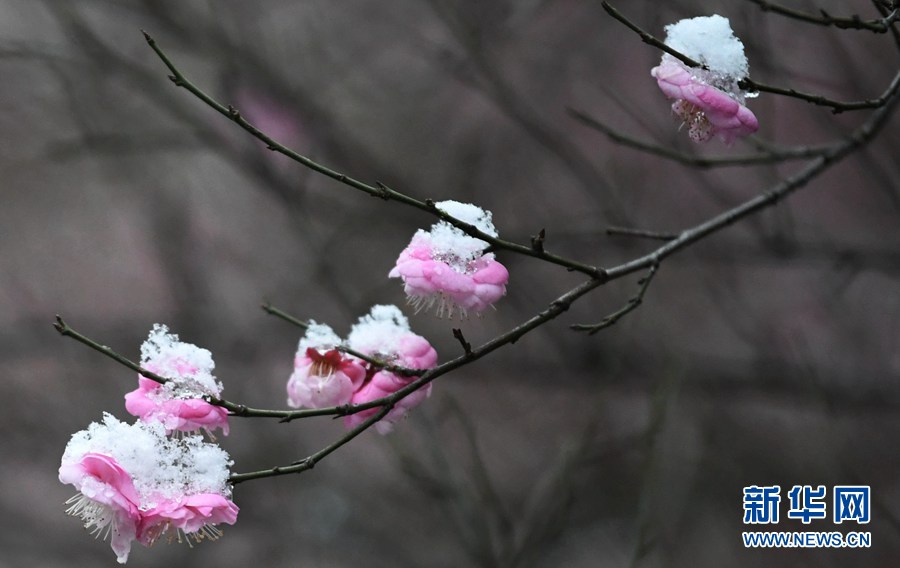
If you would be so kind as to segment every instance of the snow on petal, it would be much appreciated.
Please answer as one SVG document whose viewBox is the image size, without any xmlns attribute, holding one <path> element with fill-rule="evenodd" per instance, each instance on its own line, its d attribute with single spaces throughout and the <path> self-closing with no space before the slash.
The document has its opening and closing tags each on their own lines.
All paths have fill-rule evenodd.
<svg viewBox="0 0 900 568">
<path fill-rule="evenodd" d="M 349 346 L 356 350 L 389 363 L 412 369 L 428 369 L 437 365 L 438 354 L 428 341 L 410 330 L 408 321 L 396 306 L 374 306 L 369 314 L 362 317 L 352 329 L 347 342 Z M 405 387 L 418 378 L 414 376 L 404 376 L 382 369 L 370 369 L 365 382 L 354 392 L 350 401 L 354 404 L 366 403 L 388 396 Z M 399 400 L 387 415 L 375 425 L 377 431 L 383 434 L 390 432 L 396 422 L 405 417 L 409 410 L 430 396 L 432 384 L 429 384 Z M 378 412 L 380 408 L 374 407 L 345 417 L 345 425 L 349 428 L 355 427 Z"/>
<path fill-rule="evenodd" d="M 225 436 L 229 433 L 227 410 L 203 400 L 203 396 L 219 397 L 223 388 L 213 375 L 214 363 L 210 352 L 189 343 L 181 342 L 176 334 L 171 334 L 165 325 L 155 324 L 141 348 L 141 366 L 170 380 L 164 385 L 140 375 L 138 388 L 125 395 L 127 411 L 145 421 L 157 421 L 164 424 L 168 432 L 178 431 L 190 432 L 202 429 L 210 432 L 220 428 Z"/>
<path fill-rule="evenodd" d="M 219 534 L 213 525 L 222 522 L 233 523 L 238 509 L 230 501 L 231 489 L 228 483 L 230 457 L 218 446 L 204 442 L 200 436 L 167 437 L 165 425 L 157 422 L 122 423 L 107 413 L 102 423 L 92 423 L 88 428 L 73 435 L 64 451 L 59 472 L 60 481 L 74 486 L 78 492 L 69 502 L 68 513 L 81 518 L 88 529 L 105 539 L 111 536 L 111 545 L 120 563 L 126 562 L 134 539 L 146 545 L 152 542 L 145 531 L 152 525 L 158 534 L 161 525 L 156 522 L 161 506 L 170 512 L 176 510 L 172 502 L 189 508 L 179 513 L 181 517 L 194 520 L 173 525 L 173 519 L 166 520 L 166 527 L 173 526 L 188 534 L 200 531 L 204 536 L 195 537 L 194 541 Z M 148 517 L 152 510 L 155 517 Z"/>
<path fill-rule="evenodd" d="M 663 55 L 659 66 L 653 68 L 650 73 L 657 81 L 659 88 L 669 99 L 673 99 L 672 111 L 688 129 L 689 137 L 696 142 L 704 142 L 717 135 L 726 145 L 731 145 L 736 139 L 756 132 L 759 126 L 757 118 L 744 104 L 746 98 L 750 95 L 739 87 L 739 82 L 749 74 L 749 67 L 743 51 L 743 44 L 733 34 L 728 20 L 718 15 L 682 20 L 666 27 L 667 35 L 666 44 L 706 66 L 708 69 L 687 67 L 683 62 L 668 54 Z"/>
<path fill-rule="evenodd" d="M 418 310 L 431 308 L 436 305 L 438 315 L 452 317 L 455 312 L 464 317 L 469 311 L 481 313 L 505 294 L 509 275 L 505 267 L 496 260 L 493 253 L 484 253 L 489 243 L 468 235 L 458 228 L 445 221 L 438 221 L 429 231 L 419 230 L 413 237 L 409 245 L 402 251 L 388 277 L 402 279 L 409 302 Z M 498 236 L 491 219 L 491 213 L 474 205 L 452 201 L 444 201 L 434 205 L 439 209 L 493 237 Z"/>
</svg>

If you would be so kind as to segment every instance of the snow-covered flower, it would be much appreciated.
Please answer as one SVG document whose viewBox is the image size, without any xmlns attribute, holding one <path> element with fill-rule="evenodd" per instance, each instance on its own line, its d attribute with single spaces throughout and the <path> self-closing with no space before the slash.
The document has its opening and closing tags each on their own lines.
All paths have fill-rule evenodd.
<svg viewBox="0 0 900 568">
<path fill-rule="evenodd" d="M 350 347 L 364 354 L 388 363 L 413 369 L 428 369 L 437 365 L 437 353 L 427 340 L 411 331 L 407 319 L 396 306 L 376 305 L 353 326 L 347 340 Z M 351 400 L 353 404 L 365 403 L 392 394 L 414 381 L 417 377 L 407 377 L 384 370 L 371 370 L 365 381 L 353 394 Z M 395 422 L 406 416 L 407 412 L 431 395 L 431 383 L 398 401 L 394 407 L 375 427 L 382 434 L 390 432 Z M 378 412 L 379 408 L 372 408 L 345 417 L 345 423 L 348 428 L 354 427 Z"/>
<path fill-rule="evenodd" d="M 751 95 L 739 87 L 739 82 L 748 76 L 749 68 L 742 42 L 734 36 L 728 19 L 718 15 L 681 20 L 666 27 L 667 37 L 664 43 L 707 67 L 705 68 L 690 68 L 670 54 L 664 54 L 659 66 L 652 68 L 651 73 L 666 96 L 674 101 L 672 111 L 689 129 L 689 137 L 696 142 L 704 142 L 717 135 L 726 145 L 731 145 L 736 138 L 754 133 L 758 128 L 757 118 L 743 103 Z"/>
<path fill-rule="evenodd" d="M 493 253 L 483 253 L 488 245 L 485 241 L 467 235 L 460 229 L 444 221 L 438 221 L 429 231 L 421 230 L 417 231 L 408 246 L 400 253 L 395 266 L 388 275 L 392 278 L 401 278 L 410 303 L 414 305 L 417 311 L 437 305 L 437 314 L 442 317 L 445 312 L 450 318 L 457 310 L 464 318 L 468 311 L 480 313 L 505 295 L 509 274 L 506 268 L 496 260 Z M 437 208 L 458 219 L 474 226 L 486 234 L 496 237 L 497 233 L 491 219 L 491 213 L 474 205 L 451 201 L 444 201 L 436 204 Z"/>
<path fill-rule="evenodd" d="M 235 504 L 224 496 L 216 493 L 202 493 L 175 499 L 163 499 L 153 507 L 142 513 L 140 542 L 146 546 L 150 546 L 164 535 L 170 540 L 179 541 L 186 540 L 189 545 L 206 539 L 217 540 L 223 532 L 215 526 L 222 523 L 234 525 L 239 509 Z"/>
<path fill-rule="evenodd" d="M 79 492 L 67 502 L 69 514 L 80 517 L 92 534 L 105 539 L 111 535 L 111 546 L 121 564 L 127 561 L 133 540 L 149 546 L 164 533 L 175 539 L 197 542 L 209 538 L 216 539 L 221 533 L 214 525 L 221 523 L 234 524 L 239 509 L 230 499 L 231 491 L 228 482 L 228 468 L 232 463 L 227 453 L 216 445 L 204 442 L 200 436 L 167 437 L 165 427 L 159 422 L 138 422 L 132 425 L 122 423 L 107 413 L 102 423 L 92 423 L 88 428 L 73 435 L 64 451 L 59 472 L 60 482 L 74 486 Z"/>
<path fill-rule="evenodd" d="M 176 334 L 171 334 L 165 325 L 155 324 L 148 337 L 141 347 L 141 366 L 169 380 L 165 385 L 139 375 L 139 387 L 125 395 L 126 407 L 129 413 L 145 421 L 157 421 L 163 423 L 169 433 L 174 431 L 189 432 L 203 428 L 208 432 L 220 428 L 225 436 L 229 431 L 227 410 L 203 400 L 203 396 L 220 397 L 223 385 L 213 376 L 214 363 L 210 352 L 189 343 L 181 342 Z"/>
<path fill-rule="evenodd" d="M 71 515 L 80 517 L 91 534 L 104 540 L 111 536 L 111 547 L 120 563 L 124 563 L 128 557 L 132 542 L 136 539 L 140 525 L 139 500 L 130 475 L 111 456 L 90 452 L 84 452 L 76 459 L 64 460 L 59 471 L 59 478 L 62 483 L 74 485 L 78 492 L 65 503 L 70 506 L 66 512 Z"/>
<path fill-rule="evenodd" d="M 294 362 L 294 370 L 287 384 L 288 404 L 294 408 L 304 407 L 319 408 L 342 405 L 349 403 L 353 394 L 362 384 L 367 373 L 362 361 L 345 355 L 335 348 L 341 344 L 340 339 L 329 326 L 311 322 L 304 336 L 300 339 Z"/>
</svg>

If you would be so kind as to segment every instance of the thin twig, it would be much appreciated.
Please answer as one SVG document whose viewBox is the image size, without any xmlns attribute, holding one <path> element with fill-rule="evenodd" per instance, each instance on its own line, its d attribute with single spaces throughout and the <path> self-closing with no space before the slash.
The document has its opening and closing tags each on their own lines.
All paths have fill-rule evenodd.
<svg viewBox="0 0 900 568">
<path fill-rule="evenodd" d="M 668 241 L 676 239 L 679 236 L 675 233 L 667 233 L 630 228 L 620 227 L 607 227 L 605 231 L 607 235 L 614 236 L 622 236 L 646 238 L 648 239 Z"/>
<path fill-rule="evenodd" d="M 276 466 L 270 469 L 244 473 L 232 474 L 229 478 L 229 482 L 233 485 L 246 481 L 304 472 L 313 468 L 321 460 L 347 443 L 387 415 L 392 408 L 392 403 L 383 406 L 380 410 L 352 429 L 333 443 L 310 455 L 305 458 L 286 466 Z"/>
<path fill-rule="evenodd" d="M 834 17 L 821 8 L 818 15 L 797 10 L 764 0 L 747 0 L 757 5 L 765 12 L 771 12 L 797 20 L 809 23 L 825 26 L 831 26 L 841 29 L 849 29 L 864 30 L 879 33 L 886 33 L 890 28 L 900 17 L 900 9 L 896 8 L 884 18 L 869 20 L 863 20 L 858 14 L 847 17 Z"/>
<path fill-rule="evenodd" d="M 616 143 L 639 150 L 643 152 L 694 167 L 703 168 L 712 168 L 736 166 L 749 166 L 794 160 L 807 159 L 818 156 L 828 149 L 828 145 L 799 147 L 780 150 L 773 150 L 744 155 L 716 157 L 707 158 L 675 150 L 669 147 L 643 141 L 624 135 L 583 111 L 567 106 L 567 112 L 574 118 L 586 126 L 600 132 Z"/>
<path fill-rule="evenodd" d="M 610 327 L 616 323 L 623 317 L 641 305 L 645 294 L 650 284 L 658 269 L 658 264 L 654 264 L 650 266 L 647 274 L 639 281 L 640 287 L 636 295 L 629 299 L 623 307 L 616 311 L 606 316 L 603 320 L 596 324 L 576 324 L 569 326 L 573 329 L 579 331 L 584 331 L 591 335 L 595 334 L 603 329 Z"/>
<path fill-rule="evenodd" d="M 875 0 L 871 0 L 871 2 L 882 16 L 886 20 L 896 14 L 899 6 L 896 2 Z M 889 30 L 894 40 L 895 46 L 900 50 L 900 30 L 896 25 L 891 25 Z"/>
<path fill-rule="evenodd" d="M 470 354 L 472 349 L 471 345 L 466 339 L 461 329 L 457 328 L 453 328 L 452 331 L 454 337 L 458 340 L 462 347 L 465 354 Z"/>
<path fill-rule="evenodd" d="M 632 22 L 614 7 L 606 1 L 601 2 L 601 3 L 606 12 L 614 18 L 639 35 L 642 41 L 667 53 L 680 60 L 690 67 L 699 67 L 705 69 L 709 69 L 705 65 L 674 49 L 655 37 Z"/>
<path fill-rule="evenodd" d="M 64 321 L 61 315 L 57 314 L 53 326 L 62 336 L 71 338 L 103 354 L 130 369 L 145 377 L 161 384 L 165 384 L 171 380 L 146 369 L 137 364 L 108 347 L 97 342 L 83 335 L 72 328 Z"/>
<path fill-rule="evenodd" d="M 273 315 L 304 330 L 308 329 L 310 323 L 299 319 L 275 307 L 269 302 L 266 301 L 259 306 L 269 315 Z"/>
</svg>

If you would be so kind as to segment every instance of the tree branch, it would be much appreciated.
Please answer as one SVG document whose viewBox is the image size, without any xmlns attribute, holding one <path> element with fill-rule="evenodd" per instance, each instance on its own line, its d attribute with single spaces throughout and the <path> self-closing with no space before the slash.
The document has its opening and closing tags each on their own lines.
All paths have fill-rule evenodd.
<svg viewBox="0 0 900 568">
<path fill-rule="evenodd" d="M 640 288 L 636 295 L 630 298 L 623 307 L 607 316 L 600 322 L 596 324 L 575 324 L 570 326 L 571 329 L 578 331 L 586 331 L 589 335 L 593 335 L 601 330 L 613 325 L 623 317 L 641 305 L 644 296 L 650 284 L 658 269 L 658 264 L 652 264 L 649 269 L 647 275 L 642 278 L 639 282 Z"/>
<path fill-rule="evenodd" d="M 821 8 L 818 15 L 805 12 L 786 7 L 766 0 L 747 0 L 759 6 L 762 11 L 774 13 L 800 21 L 825 26 L 831 26 L 841 29 L 848 29 L 865 30 L 877 33 L 886 33 L 894 23 L 900 19 L 900 8 L 896 8 L 888 15 L 880 19 L 864 20 L 858 15 L 853 15 L 849 17 L 834 17 Z"/>
</svg>

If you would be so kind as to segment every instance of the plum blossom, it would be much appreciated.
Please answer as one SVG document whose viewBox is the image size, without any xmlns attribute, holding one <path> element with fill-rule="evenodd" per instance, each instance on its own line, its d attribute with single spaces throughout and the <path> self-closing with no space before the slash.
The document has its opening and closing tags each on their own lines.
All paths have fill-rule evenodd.
<svg viewBox="0 0 900 568">
<path fill-rule="evenodd" d="M 167 437 L 165 427 L 159 422 L 138 422 L 132 425 L 122 423 L 107 413 L 102 423 L 92 423 L 88 428 L 73 435 L 65 449 L 59 471 L 60 482 L 74 486 L 78 493 L 67 501 L 67 513 L 81 518 L 92 534 L 105 540 L 111 536 L 111 546 L 120 563 L 126 563 L 134 540 L 148 546 L 164 534 L 178 541 L 199 542 L 205 539 L 216 539 L 222 532 L 214 525 L 222 523 L 235 524 L 238 508 L 230 499 L 230 487 L 227 483 L 231 461 L 227 453 L 217 446 L 204 442 L 200 436 Z"/>
<path fill-rule="evenodd" d="M 664 54 L 659 66 L 653 68 L 650 73 L 657 81 L 659 87 L 668 98 L 673 100 L 672 111 L 688 128 L 688 133 L 693 142 L 705 142 L 717 135 L 726 145 L 731 145 L 736 139 L 756 132 L 759 125 L 756 117 L 744 104 L 746 97 L 754 96 L 739 87 L 739 82 L 750 73 L 742 42 L 734 36 L 727 18 L 714 15 L 683 20 L 666 27 L 667 35 L 666 44 L 702 64 L 707 68 L 690 68 L 670 54 Z"/>
<path fill-rule="evenodd" d="M 78 492 L 65 503 L 70 506 L 66 512 L 83 520 L 85 528 L 91 531 L 92 535 L 105 540 L 111 536 L 111 547 L 120 563 L 127 561 L 132 542 L 137 538 L 141 518 L 138 506 L 139 499 L 129 474 L 110 456 L 90 452 L 86 452 L 77 461 L 63 462 L 59 471 L 59 478 L 62 483 L 74 485 Z"/>
<path fill-rule="evenodd" d="M 140 375 L 138 389 L 125 394 L 126 408 L 129 413 L 145 421 L 158 421 L 165 425 L 167 432 L 191 432 L 202 428 L 209 433 L 218 428 L 227 436 L 229 431 L 227 410 L 203 400 L 203 396 L 219 397 L 223 386 L 213 376 L 214 363 L 210 352 L 191 344 L 179 341 L 178 335 L 169 333 L 165 325 L 155 324 L 148 337 L 141 347 L 141 365 L 148 370 L 169 379 L 164 385 Z"/>
<path fill-rule="evenodd" d="M 367 373 L 362 361 L 345 355 L 335 348 L 341 344 L 340 339 L 329 326 L 311 322 L 304 336 L 299 342 L 294 362 L 294 370 L 287 383 L 288 405 L 297 408 L 302 407 L 319 408 L 342 405 L 349 403 L 353 394 L 362 384 Z"/>
<path fill-rule="evenodd" d="M 140 542 L 148 547 L 165 535 L 171 540 L 181 541 L 185 539 L 190 546 L 194 542 L 199 542 L 205 539 L 216 540 L 221 537 L 222 531 L 215 526 L 222 523 L 233 525 L 237 520 L 238 507 L 231 501 L 222 495 L 214 493 L 203 493 L 184 497 L 177 499 L 165 499 L 141 514 L 141 529 Z"/>
<path fill-rule="evenodd" d="M 428 369 L 437 365 L 437 353 L 427 340 L 411 331 L 407 319 L 396 306 L 376 305 L 353 326 L 347 340 L 348 345 L 361 353 L 391 364 L 413 369 Z M 357 404 L 369 402 L 394 393 L 419 378 L 414 376 L 404 376 L 382 369 L 371 369 L 365 381 L 352 395 L 351 402 Z M 431 395 L 431 385 L 429 384 L 398 401 L 388 414 L 374 426 L 383 435 L 393 430 L 393 424 L 405 417 L 410 409 L 418 405 Z M 349 428 L 355 427 L 378 412 L 379 408 L 372 408 L 345 417 L 345 425 Z"/>
<path fill-rule="evenodd" d="M 445 312 L 451 318 L 456 311 L 464 318 L 468 312 L 480 313 L 500 299 L 505 293 L 509 275 L 507 269 L 495 259 L 494 253 L 484 253 L 488 245 L 485 241 L 467 235 L 460 229 L 443 220 L 432 226 L 429 231 L 420 230 L 416 232 L 408 246 L 400 253 L 395 266 L 389 273 L 389 277 L 401 279 L 410 303 L 415 306 L 416 311 L 437 306 L 437 314 L 442 317 Z M 488 235 L 497 236 L 490 213 L 475 206 L 454 201 L 444 201 L 436 204 L 437 208 L 462 221 L 469 223 Z"/>
</svg>

